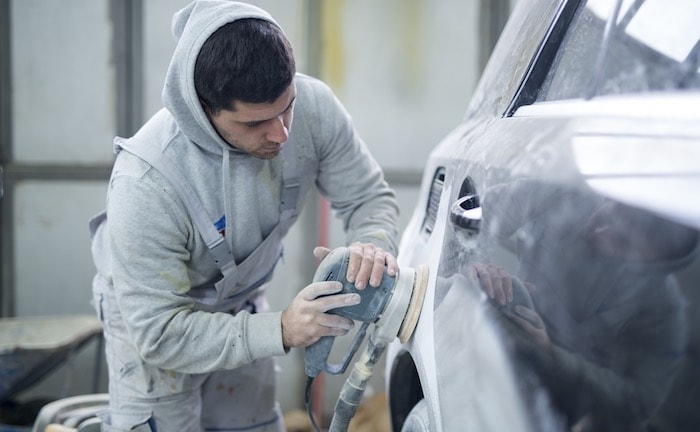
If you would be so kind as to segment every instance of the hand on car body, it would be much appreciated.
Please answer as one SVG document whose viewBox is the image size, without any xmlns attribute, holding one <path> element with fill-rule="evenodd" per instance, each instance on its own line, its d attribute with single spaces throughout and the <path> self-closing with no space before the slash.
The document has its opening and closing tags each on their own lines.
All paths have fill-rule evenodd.
<svg viewBox="0 0 700 432">
<path fill-rule="evenodd" d="M 550 351 L 552 347 L 543 319 L 533 308 L 531 298 L 536 288 L 532 283 L 517 281 L 517 285 L 522 286 L 519 293 L 517 301 L 514 301 L 514 279 L 505 269 L 497 265 L 482 263 L 470 264 L 469 269 L 477 279 L 483 292 L 493 301 L 500 306 L 503 314 L 525 331 L 538 345 Z M 521 304 L 523 298 L 529 300 Z"/>
</svg>

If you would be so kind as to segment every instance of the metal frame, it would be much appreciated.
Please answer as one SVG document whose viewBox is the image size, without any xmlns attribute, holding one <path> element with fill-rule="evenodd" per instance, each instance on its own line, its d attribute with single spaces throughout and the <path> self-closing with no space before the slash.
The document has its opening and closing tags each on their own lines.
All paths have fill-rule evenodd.
<svg viewBox="0 0 700 432">
<path fill-rule="evenodd" d="M 523 79 L 512 101 L 505 113 L 505 116 L 511 116 L 520 106 L 532 104 L 536 99 L 538 93 L 545 79 L 553 59 L 561 44 L 571 21 L 575 15 L 583 0 L 561 0 L 557 14 L 558 16 L 553 20 L 552 25 L 548 30 L 542 41 L 537 53 L 533 58 Z"/>
<path fill-rule="evenodd" d="M 11 48 L 12 32 L 10 18 L 12 0 L 0 0 L 0 273 L 0 317 L 10 317 L 15 315 L 15 270 L 14 245 L 14 189 L 19 181 L 45 181 L 66 180 L 83 181 L 108 180 L 111 172 L 111 164 L 77 165 L 17 164 L 12 155 L 13 141 L 12 83 L 11 68 L 12 57 Z M 116 69 L 116 111 L 117 133 L 123 136 L 131 136 L 143 122 L 143 62 L 142 57 L 143 35 L 143 0 L 109 0 L 110 16 L 113 23 L 114 33 L 112 47 Z"/>
<path fill-rule="evenodd" d="M 121 136 L 132 136 L 144 122 L 143 78 L 143 17 L 144 13 L 143 0 L 109 0 L 111 17 L 114 24 L 114 37 L 112 48 L 115 57 L 116 73 L 116 92 L 117 134 Z"/>
<path fill-rule="evenodd" d="M 14 264 L 12 250 L 13 245 L 12 214 L 12 187 L 7 180 L 7 165 L 12 160 L 11 149 L 12 129 L 11 112 L 12 100 L 11 83 L 10 20 L 10 0 L 0 0 L 0 317 L 10 315 L 13 311 L 14 301 L 13 292 L 7 288 L 13 285 L 13 272 Z"/>
</svg>

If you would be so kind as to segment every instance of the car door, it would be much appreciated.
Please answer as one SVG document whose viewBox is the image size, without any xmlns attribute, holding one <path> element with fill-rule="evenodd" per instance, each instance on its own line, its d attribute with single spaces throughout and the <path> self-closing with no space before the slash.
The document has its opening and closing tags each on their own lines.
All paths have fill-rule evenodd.
<svg viewBox="0 0 700 432">
<path fill-rule="evenodd" d="M 490 115 L 503 106 L 483 102 L 508 86 L 481 89 L 473 100 L 464 123 L 436 148 L 424 181 L 441 190 L 440 201 L 423 219 L 434 223 L 429 232 L 440 239 L 440 252 L 416 247 L 416 236 L 406 235 L 399 258 L 429 259 L 435 274 L 430 316 L 435 363 L 416 361 L 421 383 L 435 381 L 424 393 L 437 393 L 440 426 L 447 430 L 591 430 L 695 430 L 700 423 L 693 408 L 700 396 L 689 380 L 698 376 L 696 323 L 700 205 L 694 196 L 700 177 L 698 33 L 690 18 L 700 13 L 696 2 L 680 2 L 671 7 L 659 1 L 607 2 L 588 1 L 560 3 L 546 34 L 500 115 Z M 517 55 L 512 48 L 501 47 L 494 56 Z M 484 77 L 482 85 L 494 85 L 499 79 Z M 411 347 L 415 358 L 426 353 L 419 348 Z"/>
</svg>

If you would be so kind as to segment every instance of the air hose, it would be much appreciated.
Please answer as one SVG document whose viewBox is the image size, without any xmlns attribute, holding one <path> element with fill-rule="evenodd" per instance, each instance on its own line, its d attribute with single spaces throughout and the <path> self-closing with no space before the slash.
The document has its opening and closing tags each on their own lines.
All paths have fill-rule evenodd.
<svg viewBox="0 0 700 432">
<path fill-rule="evenodd" d="M 367 384 L 371 377 L 375 366 L 388 346 L 385 342 L 374 343 L 371 336 L 361 357 L 354 365 L 341 390 L 340 395 L 336 403 L 332 420 L 330 425 L 329 432 L 347 432 L 351 420 L 354 416 L 365 391 Z"/>
<path fill-rule="evenodd" d="M 328 432 L 346 432 L 352 419 L 356 412 L 368 383 L 373 373 L 374 368 L 388 346 L 385 342 L 375 343 L 370 336 L 366 347 L 360 358 L 354 365 L 341 390 L 340 395 L 336 403 L 332 420 Z M 305 393 L 306 405 L 309 417 L 311 420 L 314 432 L 321 432 L 312 413 L 311 400 L 311 393 L 314 377 L 307 376 Z"/>
<path fill-rule="evenodd" d="M 345 278 L 349 259 L 349 251 L 345 248 L 337 248 L 329 253 L 320 264 L 314 276 L 314 281 L 337 281 L 343 284 L 343 293 L 356 293 L 362 298 L 359 304 L 335 309 L 329 312 L 363 323 L 354 338 L 351 348 L 345 354 L 341 362 L 336 364 L 329 364 L 328 359 L 335 338 L 331 336 L 324 336 L 305 349 L 305 371 L 307 376 L 305 396 L 306 407 L 315 432 L 320 432 L 313 413 L 311 396 L 314 378 L 323 371 L 335 375 L 344 373 L 352 358 L 362 344 L 370 324 L 374 324 L 374 329 L 371 333 L 361 357 L 354 365 L 342 388 L 334 409 L 334 413 L 330 426 L 329 432 L 345 432 L 356 412 L 374 368 L 389 344 L 397 338 L 404 344 L 412 334 L 416 326 L 427 287 L 428 277 L 428 269 L 425 265 L 414 268 L 406 267 L 400 268 L 396 276 L 384 276 L 378 288 L 366 290 L 359 290 Z"/>
</svg>

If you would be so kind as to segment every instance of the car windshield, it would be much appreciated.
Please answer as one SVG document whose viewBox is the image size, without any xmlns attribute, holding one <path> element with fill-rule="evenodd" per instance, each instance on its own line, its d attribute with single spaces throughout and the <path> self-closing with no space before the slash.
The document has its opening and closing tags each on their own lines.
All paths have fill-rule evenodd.
<svg viewBox="0 0 700 432">
<path fill-rule="evenodd" d="M 580 7 L 573 20 L 538 95 L 539 101 L 585 98 L 611 94 L 627 94 L 654 91 L 673 91 L 683 89 L 700 89 L 700 26 L 695 22 L 700 13 L 700 2 L 693 0 L 676 0 L 672 3 L 662 0 L 620 0 L 616 2 L 605 0 L 589 0 Z"/>
</svg>

